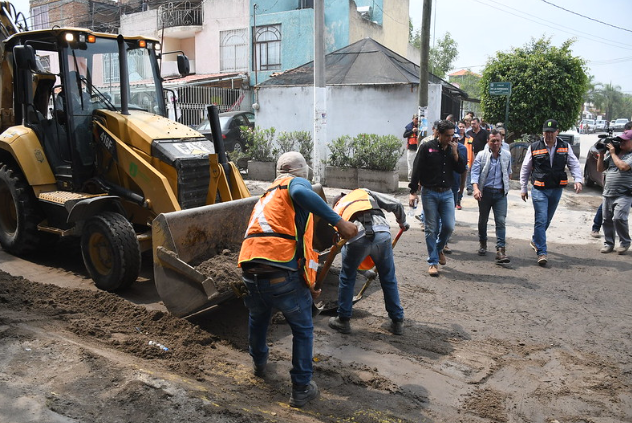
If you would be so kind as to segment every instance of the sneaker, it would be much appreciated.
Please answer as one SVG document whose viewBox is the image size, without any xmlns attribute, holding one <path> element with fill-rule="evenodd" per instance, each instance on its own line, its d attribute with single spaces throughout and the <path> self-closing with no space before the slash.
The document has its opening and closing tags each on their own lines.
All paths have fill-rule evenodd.
<svg viewBox="0 0 632 423">
<path fill-rule="evenodd" d="M 444 265 L 446 265 L 447 261 L 447 260 L 443 251 L 439 252 L 439 264 Z"/>
<path fill-rule="evenodd" d="M 439 276 L 439 272 L 438 267 L 437 265 L 430 265 L 428 271 L 429 275 L 434 277 Z"/>
<path fill-rule="evenodd" d="M 341 333 L 345 334 L 349 334 L 351 332 L 350 325 L 350 321 L 349 319 L 343 320 L 338 316 L 334 317 L 331 317 L 328 322 L 329 327 L 334 329 Z"/>
<path fill-rule="evenodd" d="M 319 390 L 317 384 L 312 380 L 308 385 L 298 386 L 293 386 L 291 395 L 289 403 L 291 407 L 300 408 L 307 404 L 310 401 L 317 398 L 319 395 Z"/>
<path fill-rule="evenodd" d="M 599 232 L 600 231 L 592 231 L 590 235 L 591 237 L 596 238 L 600 238 L 601 236 Z"/>
<path fill-rule="evenodd" d="M 533 241 L 530 241 L 530 245 L 531 247 L 537 255 L 537 248 Z"/>
<path fill-rule="evenodd" d="M 538 264 L 539 265 L 544 267 L 547 263 L 547 256 L 543 254 L 544 255 L 539 255 L 537 260 Z"/>
<path fill-rule="evenodd" d="M 398 335 L 403 335 L 403 321 L 392 321 L 389 329 L 393 334 Z"/>
<path fill-rule="evenodd" d="M 612 252 L 614 248 L 612 245 L 603 245 L 605 246 L 600 249 L 600 252 L 605 254 L 608 253 Z"/>
<path fill-rule="evenodd" d="M 457 210 L 462 210 L 462 206 L 459 204 L 457 204 L 456 207 Z"/>
<path fill-rule="evenodd" d="M 624 255 L 628 250 L 630 246 L 619 246 L 616 250 L 617 254 L 622 255 Z"/>
<path fill-rule="evenodd" d="M 447 244 L 446 244 L 443 249 L 443 253 L 446 254 L 451 254 L 452 252 L 452 251 Z"/>
<path fill-rule="evenodd" d="M 481 256 L 485 256 L 487 251 L 487 247 L 486 242 L 480 242 L 479 244 L 478 255 Z"/>
<path fill-rule="evenodd" d="M 472 190 L 467 190 L 467 195 L 470 196 L 474 193 L 473 192 Z"/>
<path fill-rule="evenodd" d="M 268 363 L 264 363 L 259 365 L 255 363 L 253 363 L 253 365 L 254 375 L 259 378 L 264 378 L 265 376 L 266 364 Z"/>
<path fill-rule="evenodd" d="M 415 215 L 415 218 L 420 222 L 423 224 L 423 219 L 422 221 L 421 215 Z"/>
</svg>

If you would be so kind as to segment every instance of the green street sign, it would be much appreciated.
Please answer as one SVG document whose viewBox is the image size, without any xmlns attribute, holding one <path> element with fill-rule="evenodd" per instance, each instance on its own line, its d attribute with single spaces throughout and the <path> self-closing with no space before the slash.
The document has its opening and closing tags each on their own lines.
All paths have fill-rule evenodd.
<svg viewBox="0 0 632 423">
<path fill-rule="evenodd" d="M 490 82 L 489 93 L 491 95 L 505 95 L 509 96 L 511 93 L 511 82 L 492 82 L 491 84 Z"/>
</svg>

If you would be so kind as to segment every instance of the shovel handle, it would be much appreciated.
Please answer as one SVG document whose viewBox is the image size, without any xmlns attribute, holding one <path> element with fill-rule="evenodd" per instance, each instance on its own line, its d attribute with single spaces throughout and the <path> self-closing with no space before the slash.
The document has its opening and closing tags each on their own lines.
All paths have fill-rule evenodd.
<svg viewBox="0 0 632 423">
<path fill-rule="evenodd" d="M 322 268 L 318 274 L 316 281 L 314 285 L 314 290 L 317 291 L 321 288 L 323 282 L 328 273 L 331 266 L 336 256 L 347 241 L 346 239 L 340 239 L 337 243 L 332 246 L 330 250 L 326 260 Z"/>
</svg>

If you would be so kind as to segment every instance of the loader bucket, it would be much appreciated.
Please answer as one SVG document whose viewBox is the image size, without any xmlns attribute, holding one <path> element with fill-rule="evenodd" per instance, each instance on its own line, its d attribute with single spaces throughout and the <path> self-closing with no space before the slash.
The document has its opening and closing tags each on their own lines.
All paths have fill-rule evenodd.
<svg viewBox="0 0 632 423">
<path fill-rule="evenodd" d="M 218 250 L 224 249 L 239 252 L 252 210 L 259 197 L 250 197 L 242 199 L 158 215 L 152 224 L 152 235 L 155 285 L 158 293 L 167 309 L 176 316 L 184 317 L 217 305 L 236 296 L 235 291 L 222 286 L 222 281 L 212 279 L 196 270 L 194 265 L 216 254 Z M 320 252 L 332 247 L 335 231 L 324 221 L 316 218 L 314 229 L 314 248 Z M 314 185 L 314 190 L 324 198 L 324 193 L 320 185 Z M 236 259 L 234 263 L 235 269 L 237 265 Z"/>
</svg>

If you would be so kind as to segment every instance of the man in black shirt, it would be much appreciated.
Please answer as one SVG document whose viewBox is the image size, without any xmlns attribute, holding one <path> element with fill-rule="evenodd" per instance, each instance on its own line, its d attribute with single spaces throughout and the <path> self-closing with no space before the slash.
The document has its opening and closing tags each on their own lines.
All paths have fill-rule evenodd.
<svg viewBox="0 0 632 423">
<path fill-rule="evenodd" d="M 479 151 L 483 150 L 487 144 L 489 135 L 488 131 L 481 127 L 480 120 L 479 118 L 472 118 L 471 127 L 467 133 L 467 136 L 472 138 L 472 145 L 473 157 L 476 157 Z M 469 169 L 467 179 L 467 194 L 472 195 L 473 188 L 471 182 L 471 169 Z"/>
<path fill-rule="evenodd" d="M 429 275 L 438 276 L 438 264 L 446 265 L 446 260 L 443 249 L 454 228 L 455 222 L 455 209 L 454 198 L 451 190 L 454 180 L 454 172 L 462 173 L 466 170 L 465 161 L 458 153 L 458 143 L 454 135 L 454 124 L 444 119 L 437 124 L 438 137 L 420 146 L 415 159 L 410 184 L 409 204 L 412 208 L 418 199 L 418 192 L 420 185 L 423 189 L 422 196 L 422 203 L 425 220 L 425 236 L 428 253 Z"/>
</svg>

